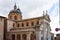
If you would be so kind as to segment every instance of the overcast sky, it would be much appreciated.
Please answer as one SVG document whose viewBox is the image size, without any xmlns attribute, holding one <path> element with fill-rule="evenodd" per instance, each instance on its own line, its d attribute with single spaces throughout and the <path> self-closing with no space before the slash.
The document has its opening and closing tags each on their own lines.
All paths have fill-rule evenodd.
<svg viewBox="0 0 60 40">
<path fill-rule="evenodd" d="M 19 7 L 22 13 L 23 17 L 23 18 L 27 18 L 36 17 L 42 16 L 43 12 L 44 9 L 44 11 L 48 10 L 48 13 L 50 17 L 51 21 L 50 25 L 51 25 L 52 32 L 56 33 L 55 34 L 60 32 L 55 32 L 55 28 L 58 27 L 59 29 L 59 1 L 57 0 L 0 0 L 0 16 L 8 17 L 8 15 L 11 9 L 12 11 L 13 7 L 15 4 L 16 2 L 17 7 Z"/>
</svg>

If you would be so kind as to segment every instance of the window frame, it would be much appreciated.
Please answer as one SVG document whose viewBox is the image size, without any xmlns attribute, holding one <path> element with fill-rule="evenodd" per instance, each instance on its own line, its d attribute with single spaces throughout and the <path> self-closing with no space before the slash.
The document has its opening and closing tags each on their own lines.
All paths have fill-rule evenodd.
<svg viewBox="0 0 60 40">
<path fill-rule="evenodd" d="M 17 27 L 20 27 L 19 23 L 18 22 Z"/>
<path fill-rule="evenodd" d="M 39 25 L 39 21 L 38 20 L 36 24 Z"/>
<path fill-rule="evenodd" d="M 29 23 L 27 21 L 26 26 L 29 26 Z"/>
<path fill-rule="evenodd" d="M 34 26 L 34 22 L 31 22 L 31 25 Z"/>
<path fill-rule="evenodd" d="M 22 23 L 22 27 L 24 27 L 24 23 Z"/>
<path fill-rule="evenodd" d="M 13 23 L 13 27 L 15 27 L 15 23 Z"/>
<path fill-rule="evenodd" d="M 17 34 L 17 40 L 21 40 L 21 35 L 19 34 Z"/>
<path fill-rule="evenodd" d="M 14 16 L 14 20 L 17 20 L 17 16 Z"/>
</svg>

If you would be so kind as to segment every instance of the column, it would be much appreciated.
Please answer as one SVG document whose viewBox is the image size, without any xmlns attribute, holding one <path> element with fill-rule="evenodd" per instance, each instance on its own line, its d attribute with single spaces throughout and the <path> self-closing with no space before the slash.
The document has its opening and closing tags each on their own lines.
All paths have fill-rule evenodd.
<svg viewBox="0 0 60 40">
<path fill-rule="evenodd" d="M 22 40 L 22 33 L 21 35 L 21 40 Z"/>
<path fill-rule="evenodd" d="M 30 37 L 31 33 L 28 33 L 27 36 L 27 40 L 30 40 Z"/>
<path fill-rule="evenodd" d="M 36 40 L 41 40 L 41 31 L 36 31 Z"/>
<path fill-rule="evenodd" d="M 44 38 L 42 39 L 46 40 L 46 23 L 44 22 L 43 21 L 43 25 L 44 29 L 43 27 L 44 31 L 43 34 Z"/>
<path fill-rule="evenodd" d="M 51 36 L 50 29 L 50 25 L 48 25 L 48 40 L 51 40 Z"/>
<path fill-rule="evenodd" d="M 21 40 L 24 39 L 22 37 L 22 33 L 21 36 Z"/>
</svg>

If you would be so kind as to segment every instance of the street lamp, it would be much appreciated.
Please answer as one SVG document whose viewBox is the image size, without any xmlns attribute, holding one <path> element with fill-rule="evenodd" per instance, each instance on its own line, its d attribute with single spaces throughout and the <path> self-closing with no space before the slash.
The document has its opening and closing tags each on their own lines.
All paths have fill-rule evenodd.
<svg viewBox="0 0 60 40">
<path fill-rule="evenodd" d="M 59 31 L 60 29 L 60 28 L 56 28 L 55 31 Z"/>
</svg>

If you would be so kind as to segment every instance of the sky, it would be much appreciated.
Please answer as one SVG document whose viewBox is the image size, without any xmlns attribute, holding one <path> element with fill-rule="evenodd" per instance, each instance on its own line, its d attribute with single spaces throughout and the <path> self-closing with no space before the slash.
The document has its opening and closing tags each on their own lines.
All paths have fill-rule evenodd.
<svg viewBox="0 0 60 40">
<path fill-rule="evenodd" d="M 46 9 L 48 11 L 48 15 L 49 15 L 51 20 L 50 24 L 52 31 L 51 32 L 55 34 L 60 33 L 60 31 L 56 32 L 55 29 L 56 28 L 60 28 L 59 25 L 59 0 L 0 0 L 0 16 L 8 17 L 8 15 L 10 11 L 11 10 L 12 10 L 16 2 L 17 7 L 20 8 L 21 11 L 24 19 L 29 18 L 37 17 L 42 16 L 43 12 L 43 9 L 46 13 Z"/>
</svg>

